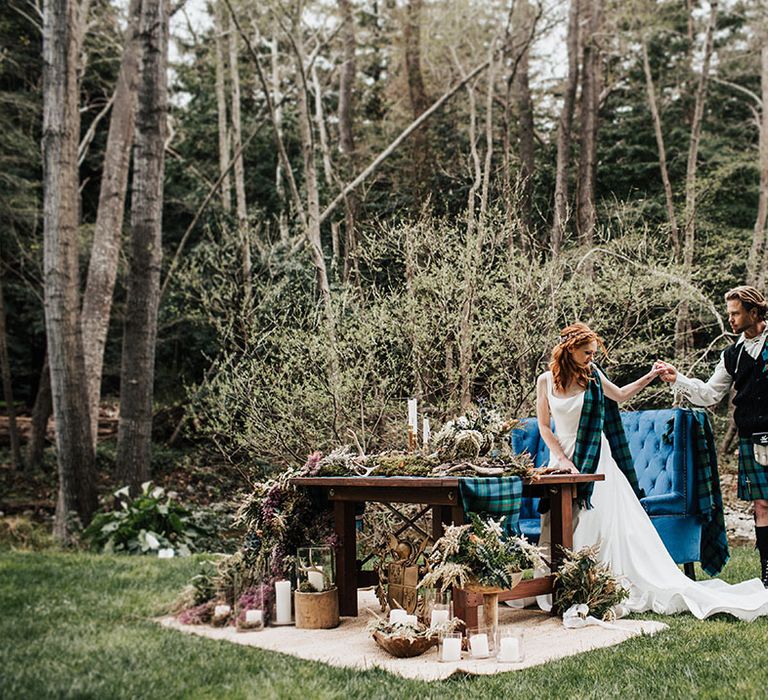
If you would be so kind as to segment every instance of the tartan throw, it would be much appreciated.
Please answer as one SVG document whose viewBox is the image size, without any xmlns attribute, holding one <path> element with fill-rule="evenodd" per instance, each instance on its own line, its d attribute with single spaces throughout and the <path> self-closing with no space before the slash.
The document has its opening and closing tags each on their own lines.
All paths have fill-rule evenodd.
<svg viewBox="0 0 768 700">
<path fill-rule="evenodd" d="M 741 437 L 739 441 L 738 482 L 738 497 L 743 500 L 768 499 L 768 467 L 758 464 L 754 457 L 754 449 L 750 437 Z"/>
<path fill-rule="evenodd" d="M 496 520 L 504 516 L 503 527 L 506 535 L 520 535 L 519 521 L 522 493 L 522 478 L 515 476 L 509 477 L 463 477 L 459 479 L 459 490 L 463 508 L 466 514 L 473 512 L 482 517 L 492 517 Z"/>
<path fill-rule="evenodd" d="M 699 560 L 703 569 L 710 576 L 718 575 L 729 559 L 729 550 L 724 519 L 724 513 L 720 482 L 717 467 L 717 457 L 713 433 L 707 414 L 703 411 L 693 410 L 694 451 L 696 486 L 698 505 L 703 521 Z"/>
<path fill-rule="evenodd" d="M 584 399 L 572 461 L 581 473 L 594 474 L 598 464 L 600 455 L 601 437 L 604 432 L 611 448 L 612 456 L 629 483 L 638 499 L 643 498 L 645 494 L 639 486 L 617 403 L 607 398 L 604 394 L 597 364 L 595 366 Z M 577 486 L 577 502 L 583 508 L 592 509 L 591 498 L 595 484 L 591 482 Z"/>
</svg>

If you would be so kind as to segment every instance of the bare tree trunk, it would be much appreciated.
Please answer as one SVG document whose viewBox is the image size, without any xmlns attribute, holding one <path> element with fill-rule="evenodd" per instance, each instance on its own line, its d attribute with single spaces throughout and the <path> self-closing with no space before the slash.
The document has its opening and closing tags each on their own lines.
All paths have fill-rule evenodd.
<svg viewBox="0 0 768 700">
<path fill-rule="evenodd" d="M 674 206 L 673 193 L 667 165 L 665 144 L 662 129 L 660 113 L 657 105 L 653 80 L 647 50 L 647 46 L 644 41 L 642 45 L 643 63 L 649 106 L 652 116 L 659 157 L 659 165 L 664 189 L 667 212 L 670 228 L 670 235 L 675 261 L 679 262 L 680 254 L 680 238 L 676 214 Z"/>
<path fill-rule="evenodd" d="M 12 386 L 10 363 L 7 344 L 6 312 L 4 299 L 2 278 L 0 276 L 0 363 L 2 367 L 3 394 L 7 409 L 8 424 L 11 450 L 11 465 L 14 470 L 23 467 L 20 445 Z"/>
<path fill-rule="evenodd" d="M 46 351 L 43 366 L 41 370 L 38 388 L 31 416 L 30 431 L 26 447 L 26 465 L 28 469 L 34 470 L 42 467 L 48 422 L 53 410 L 48 355 Z"/>
<path fill-rule="evenodd" d="M 577 222 L 580 242 L 587 247 L 593 245 L 596 222 L 595 193 L 597 135 L 598 123 L 599 98 L 602 79 L 602 58 L 599 45 L 599 37 L 602 30 L 602 0 L 587 0 L 589 4 L 589 16 L 583 48 L 582 77 L 582 87 L 580 107 L 580 154 L 578 174 L 577 201 Z"/>
<path fill-rule="evenodd" d="M 354 87 L 356 75 L 356 41 L 355 22 L 351 0 L 337 0 L 344 25 L 341 33 L 343 45 L 343 62 L 340 67 L 339 80 L 339 100 L 337 113 L 339 128 L 339 144 L 342 155 L 342 170 L 344 179 L 349 179 L 356 167 L 355 143 L 353 130 L 354 98 Z M 358 202 L 356 194 L 352 193 L 345 199 L 344 246 L 344 260 L 343 279 L 347 281 L 353 279 L 359 285 L 358 244 L 356 225 Z"/>
<path fill-rule="evenodd" d="M 759 156 L 760 178 L 758 208 L 754 229 L 751 249 L 748 261 L 747 283 L 752 285 L 763 284 L 765 272 L 765 256 L 768 249 L 766 245 L 766 224 L 768 217 L 768 28 L 764 32 L 761 53 L 761 116 L 759 138 Z"/>
<path fill-rule="evenodd" d="M 407 0 L 405 11 L 405 20 L 403 29 L 404 43 L 404 55 L 405 71 L 412 113 L 414 119 L 420 116 L 429 107 L 429 101 L 426 93 L 421 66 L 421 19 L 423 7 L 423 0 Z M 418 198 L 424 194 L 429 158 L 429 143 L 427 130 L 425 126 L 414 133 L 412 150 L 413 158 L 413 178 L 415 190 Z"/>
<path fill-rule="evenodd" d="M 167 0 L 143 0 L 141 28 L 143 51 L 140 79 L 134 158 L 133 196 L 131 206 L 131 245 L 122 357 L 120 420 L 118 430 L 117 473 L 121 482 L 136 487 L 150 476 L 153 382 L 162 249 L 161 244 L 164 162 L 164 144 L 167 128 L 167 85 L 168 7 Z"/>
<path fill-rule="evenodd" d="M 520 214 L 524 237 L 531 240 L 533 217 L 533 181 L 535 168 L 534 157 L 534 133 L 533 104 L 529 82 L 529 61 L 532 26 L 534 20 L 533 9 L 528 0 L 524 0 L 515 5 L 514 30 L 513 44 L 521 50 L 512 81 L 512 97 L 515 103 L 518 120 L 517 147 L 520 164 L 519 178 L 520 182 L 520 196 L 519 200 Z"/>
<path fill-rule="evenodd" d="M 275 127 L 278 138 L 282 140 L 282 129 L 283 117 L 282 102 L 280 92 L 281 88 L 277 34 L 276 28 L 271 43 L 272 88 L 275 102 L 274 117 Z M 282 169 L 282 161 L 278 158 L 275 174 L 276 189 L 280 206 L 278 217 L 278 228 L 281 242 L 287 243 L 289 237 L 287 208 L 290 204 L 286 196 L 284 180 Z"/>
<path fill-rule="evenodd" d="M 86 286 L 83 300 L 81 321 L 92 440 L 95 449 L 98 431 L 98 422 L 104 352 L 108 331 L 122 239 L 125 203 L 130 160 L 130 151 L 134 132 L 140 50 L 138 35 L 141 0 L 131 0 L 120 69 L 115 90 L 105 153 L 98 207 Z"/>
<path fill-rule="evenodd" d="M 80 49 L 78 38 L 81 31 L 77 3 L 72 0 L 45 0 L 43 20 L 43 144 L 44 247 L 45 312 L 58 457 L 59 484 L 54 532 L 59 541 L 70 542 L 73 524 L 71 520 L 73 513 L 84 523 L 88 523 L 97 504 L 93 455 L 79 313 L 80 308 L 77 247 L 79 208 L 77 154 L 80 121 L 77 71 Z"/>
<path fill-rule="evenodd" d="M 571 0 L 569 12 L 567 38 L 568 74 L 558 128 L 554 213 L 554 218 L 550 238 L 550 243 L 554 257 L 559 254 L 565 235 L 565 230 L 569 217 L 569 174 L 571 154 L 572 125 L 577 86 L 579 79 L 579 36 L 580 2 L 588 0 Z"/>
<path fill-rule="evenodd" d="M 703 61 L 700 78 L 697 85 L 686 172 L 684 222 L 683 259 L 684 273 L 688 279 L 692 271 L 695 247 L 695 222 L 697 198 L 697 173 L 698 155 L 713 45 L 713 40 L 717 17 L 718 0 L 712 0 L 709 20 L 707 25 Z M 678 307 L 675 331 L 675 345 L 676 357 L 679 361 L 689 352 L 691 345 L 691 326 L 688 301 L 683 300 Z"/>
<path fill-rule="evenodd" d="M 225 50 L 225 41 L 223 25 L 221 4 L 217 1 L 213 10 L 215 50 L 215 87 L 217 106 L 219 163 L 220 174 L 224 176 L 221 185 L 221 194 L 222 208 L 227 212 L 231 211 L 231 184 L 229 176 L 230 146 L 226 99 Z"/>
<path fill-rule="evenodd" d="M 231 122 L 232 144 L 235 152 L 234 173 L 238 229 L 241 245 L 242 269 L 245 309 L 249 308 L 251 301 L 251 271 L 252 267 L 251 258 L 251 248 L 248 228 L 247 205 L 245 187 L 244 160 L 242 154 L 241 101 L 238 52 L 239 41 L 234 23 L 230 15 L 228 40 L 231 95 Z"/>
<path fill-rule="evenodd" d="M 312 119 L 309 104 L 308 86 L 306 82 L 306 64 L 300 15 L 295 21 L 293 40 L 297 74 L 302 81 L 298 87 L 299 126 L 302 148 L 307 207 L 307 220 L 306 235 L 316 273 L 318 293 L 323 303 L 329 333 L 334 336 L 334 320 L 332 308 L 330 288 L 321 239 L 318 180 L 315 159 L 316 146 L 312 128 Z"/>
</svg>

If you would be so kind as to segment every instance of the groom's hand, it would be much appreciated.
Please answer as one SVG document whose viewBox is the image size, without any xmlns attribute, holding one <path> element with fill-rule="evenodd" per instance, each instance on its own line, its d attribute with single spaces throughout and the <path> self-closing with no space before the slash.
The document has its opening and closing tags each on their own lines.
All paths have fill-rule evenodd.
<svg viewBox="0 0 768 700">
<path fill-rule="evenodd" d="M 676 381 L 678 372 L 674 366 L 662 360 L 657 360 L 653 367 L 654 371 L 658 371 L 658 375 L 662 381 L 669 383 L 673 383 Z"/>
</svg>

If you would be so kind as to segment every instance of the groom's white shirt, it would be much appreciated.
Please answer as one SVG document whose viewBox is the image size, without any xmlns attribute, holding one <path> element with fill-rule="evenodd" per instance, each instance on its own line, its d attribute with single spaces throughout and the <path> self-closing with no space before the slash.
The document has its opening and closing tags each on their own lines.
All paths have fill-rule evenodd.
<svg viewBox="0 0 768 700">
<path fill-rule="evenodd" d="M 709 380 L 705 382 L 701 380 L 687 377 L 679 372 L 676 380 L 672 386 L 673 390 L 680 393 L 694 405 L 707 406 L 719 402 L 729 391 L 733 382 L 725 367 L 723 354 L 721 354 L 720 360 Z M 743 350 L 753 358 L 757 358 L 762 349 L 768 335 L 768 327 L 763 333 L 751 339 L 746 339 L 742 333 L 736 344 L 743 344 Z"/>
</svg>

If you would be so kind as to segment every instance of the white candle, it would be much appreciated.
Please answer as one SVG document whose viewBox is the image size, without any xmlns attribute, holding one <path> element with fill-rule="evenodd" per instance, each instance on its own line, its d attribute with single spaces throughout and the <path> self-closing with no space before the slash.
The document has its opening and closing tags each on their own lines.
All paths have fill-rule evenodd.
<svg viewBox="0 0 768 700">
<path fill-rule="evenodd" d="M 248 609 L 245 614 L 245 622 L 248 624 L 263 624 L 263 611 L 259 609 Z"/>
<path fill-rule="evenodd" d="M 469 639 L 470 651 L 473 658 L 485 658 L 489 656 L 489 649 L 488 636 L 485 632 L 471 636 Z"/>
<path fill-rule="evenodd" d="M 520 661 L 521 657 L 520 640 L 516 637 L 504 637 L 500 639 L 500 646 L 498 656 L 498 662 L 515 662 Z"/>
<path fill-rule="evenodd" d="M 291 582 L 287 580 L 275 581 L 276 621 L 277 624 L 289 624 L 291 621 Z"/>
<path fill-rule="evenodd" d="M 158 558 L 163 559 L 169 559 L 174 557 L 175 553 L 172 548 L 162 548 L 158 550 Z"/>
<path fill-rule="evenodd" d="M 405 623 L 408 616 L 406 611 L 402 609 L 392 609 L 390 611 L 389 620 L 390 624 L 397 622 Z"/>
<path fill-rule="evenodd" d="M 442 661 L 448 662 L 449 661 L 461 661 L 461 638 L 445 637 L 442 642 Z"/>
<path fill-rule="evenodd" d="M 448 622 L 449 618 L 449 610 L 434 609 L 431 613 L 430 627 L 433 628 L 443 623 Z"/>
<path fill-rule="evenodd" d="M 315 591 L 321 592 L 324 588 L 324 577 L 322 571 L 315 571 L 311 570 L 307 572 L 307 574 L 309 583 Z"/>
<path fill-rule="evenodd" d="M 418 426 L 417 409 L 417 399 L 408 399 L 408 423 L 412 430 L 414 435 L 417 435 Z"/>
<path fill-rule="evenodd" d="M 226 604 L 220 604 L 215 606 L 214 611 L 214 617 L 221 617 L 228 616 L 231 611 L 231 607 Z"/>
<path fill-rule="evenodd" d="M 423 443 L 424 447 L 427 447 L 429 442 L 430 436 L 430 425 L 429 418 L 424 417 L 422 421 L 422 435 Z"/>
</svg>

